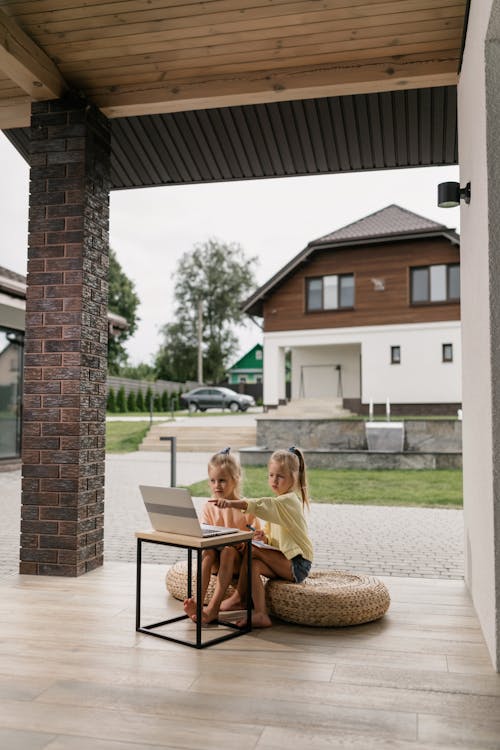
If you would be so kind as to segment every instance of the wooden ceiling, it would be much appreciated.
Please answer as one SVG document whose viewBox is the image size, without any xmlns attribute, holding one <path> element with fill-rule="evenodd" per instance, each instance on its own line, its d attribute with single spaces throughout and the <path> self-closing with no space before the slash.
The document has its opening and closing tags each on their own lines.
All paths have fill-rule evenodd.
<svg viewBox="0 0 500 750">
<path fill-rule="evenodd" d="M 113 189 L 119 188 L 457 163 L 456 87 L 468 10 L 468 0 L 165 0 L 0 0 L 0 127 L 27 159 L 29 155 L 30 102 L 61 97 L 67 91 L 80 91 L 111 119 Z"/>
<path fill-rule="evenodd" d="M 81 91 L 111 119 L 268 103 L 456 85 L 468 0 L 202 0 L 0 0 L 0 129 L 27 127 L 31 101 L 58 98 L 68 89 Z"/>
</svg>

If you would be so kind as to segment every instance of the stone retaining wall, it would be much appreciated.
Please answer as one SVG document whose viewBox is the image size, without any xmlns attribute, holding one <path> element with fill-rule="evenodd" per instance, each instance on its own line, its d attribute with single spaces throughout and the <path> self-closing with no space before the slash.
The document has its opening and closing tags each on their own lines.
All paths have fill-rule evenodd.
<svg viewBox="0 0 500 750">
<path fill-rule="evenodd" d="M 416 452 L 389 453 L 378 451 L 313 450 L 304 450 L 306 465 L 311 468 L 346 469 L 459 469 L 462 465 L 462 456 L 460 452 L 436 452 L 432 453 Z M 268 462 L 272 449 L 254 447 L 240 449 L 240 461 L 243 466 L 265 466 Z"/>
<path fill-rule="evenodd" d="M 367 451 L 365 420 L 339 420 L 317 419 L 305 420 L 257 418 L 257 446 L 273 449 L 294 444 L 305 450 L 326 451 Z M 462 421 L 445 419 L 423 420 L 404 420 L 404 451 L 422 453 L 462 453 Z"/>
</svg>

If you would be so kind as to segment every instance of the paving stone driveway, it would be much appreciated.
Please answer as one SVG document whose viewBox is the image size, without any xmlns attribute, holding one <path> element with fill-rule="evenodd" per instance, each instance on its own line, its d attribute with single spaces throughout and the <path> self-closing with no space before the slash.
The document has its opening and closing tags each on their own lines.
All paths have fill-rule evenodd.
<svg viewBox="0 0 500 750">
<path fill-rule="evenodd" d="M 443 509 L 400 508 L 380 506 L 329 505 L 313 504 L 310 516 L 310 529 L 315 548 L 315 567 L 347 570 L 378 575 L 443 578 L 463 578 L 463 551 L 464 543 L 463 514 L 461 510 Z M 170 480 L 170 455 L 166 453 L 136 453 L 107 456 L 106 468 L 105 559 L 131 562 L 135 560 L 135 530 L 148 528 L 147 516 L 143 507 L 138 488 L 139 483 L 168 485 Z M 20 506 L 20 470 L 0 473 L 0 506 L 2 522 L 0 528 L 0 577 L 17 572 L 19 544 Z M 207 453 L 177 454 L 177 484 L 186 484 L 206 478 Z M 146 545 L 144 562 L 164 562 L 169 564 L 180 558 L 182 552 Z"/>
</svg>

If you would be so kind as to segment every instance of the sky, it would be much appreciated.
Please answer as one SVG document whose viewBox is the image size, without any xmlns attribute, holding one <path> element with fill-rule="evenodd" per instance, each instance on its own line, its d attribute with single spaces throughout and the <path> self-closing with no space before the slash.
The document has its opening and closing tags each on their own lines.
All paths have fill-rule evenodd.
<svg viewBox="0 0 500 750">
<path fill-rule="evenodd" d="M 173 282 L 178 260 L 196 244 L 214 238 L 227 243 L 238 242 L 248 256 L 258 256 L 255 270 L 258 286 L 262 285 L 311 241 L 393 203 L 459 231 L 459 208 L 441 209 L 437 207 L 437 186 L 440 181 L 459 181 L 458 167 L 436 167 L 300 177 L 115 191 L 111 194 L 110 241 L 124 272 L 132 279 L 141 302 L 138 312 L 140 320 L 137 332 L 126 344 L 130 364 L 152 363 L 161 343 L 160 329 L 165 323 L 174 321 Z M 0 131 L 0 265 L 25 275 L 27 259 L 28 166 Z M 250 322 L 237 330 L 240 348 L 235 354 L 235 360 L 263 338 L 258 325 Z"/>
</svg>

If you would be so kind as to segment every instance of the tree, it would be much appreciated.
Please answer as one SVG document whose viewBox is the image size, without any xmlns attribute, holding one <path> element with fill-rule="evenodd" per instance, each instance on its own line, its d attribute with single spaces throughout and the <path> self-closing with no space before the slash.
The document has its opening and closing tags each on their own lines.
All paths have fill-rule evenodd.
<svg viewBox="0 0 500 750">
<path fill-rule="evenodd" d="M 124 386 L 120 386 L 117 394 L 116 401 L 116 411 L 120 413 L 126 412 L 126 396 Z"/>
<path fill-rule="evenodd" d="M 113 414 L 116 410 L 116 399 L 115 392 L 113 388 L 114 387 L 110 387 L 108 392 L 107 401 L 107 411 Z"/>
<path fill-rule="evenodd" d="M 132 365 L 128 364 L 120 367 L 120 376 L 126 378 L 137 380 L 148 380 L 153 381 L 156 379 L 154 367 L 146 363 L 140 363 L 137 365 Z"/>
<path fill-rule="evenodd" d="M 136 397 L 135 392 L 132 390 L 128 393 L 127 398 L 127 411 L 130 412 L 135 412 L 136 410 Z"/>
<path fill-rule="evenodd" d="M 175 322 L 169 323 L 162 329 L 164 343 L 157 355 L 155 363 L 158 377 L 178 381 L 195 380 L 197 376 L 198 330 L 198 309 L 202 305 L 202 342 L 204 379 L 208 382 L 218 382 L 223 379 L 227 360 L 234 355 L 237 339 L 233 331 L 234 327 L 244 321 L 240 303 L 255 287 L 254 267 L 257 257 L 247 258 L 241 246 L 235 243 L 227 244 L 210 238 L 206 243 L 195 245 L 192 251 L 183 255 L 178 264 L 175 275 Z"/>
<path fill-rule="evenodd" d="M 141 412 L 145 411 L 144 398 L 143 394 L 141 389 L 139 388 L 137 392 L 136 399 L 136 407 L 137 411 Z"/>
<path fill-rule="evenodd" d="M 112 248 L 109 248 L 109 268 L 108 275 L 109 291 L 108 302 L 109 310 L 125 318 L 128 323 L 128 329 L 108 336 L 108 370 L 110 374 L 120 374 L 120 368 L 127 363 L 127 353 L 123 345 L 125 341 L 133 335 L 137 328 L 138 319 L 137 311 L 140 301 L 135 291 L 135 285 L 126 275 L 120 265 Z"/>
</svg>

